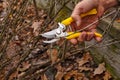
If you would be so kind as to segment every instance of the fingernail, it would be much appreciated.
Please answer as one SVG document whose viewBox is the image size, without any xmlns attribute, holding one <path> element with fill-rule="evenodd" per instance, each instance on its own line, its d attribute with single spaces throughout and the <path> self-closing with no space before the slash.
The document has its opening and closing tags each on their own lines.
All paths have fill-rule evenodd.
<svg viewBox="0 0 120 80">
<path fill-rule="evenodd" d="M 80 26 L 80 22 L 78 21 L 76 22 L 77 26 Z"/>
</svg>

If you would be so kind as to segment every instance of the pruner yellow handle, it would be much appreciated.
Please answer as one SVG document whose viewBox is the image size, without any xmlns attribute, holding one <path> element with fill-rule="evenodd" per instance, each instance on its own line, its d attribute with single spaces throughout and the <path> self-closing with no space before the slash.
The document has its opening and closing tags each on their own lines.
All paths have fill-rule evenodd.
<svg viewBox="0 0 120 80">
<path fill-rule="evenodd" d="M 68 37 L 67 35 L 66 39 L 71 39 L 76 38 L 80 36 L 81 32 L 74 32 L 76 33 L 72 32 L 68 32 Z M 102 38 L 102 34 L 95 32 L 95 36 L 98 37 Z M 89 32 L 88 33 L 89 35 Z"/>
<path fill-rule="evenodd" d="M 90 11 L 80 15 L 80 17 L 84 17 L 90 15 L 97 14 L 97 13 L 96 9 L 93 9 Z M 72 17 L 70 17 L 66 19 L 61 22 L 63 24 L 66 26 L 72 24 L 70 23 L 74 21 Z"/>
</svg>

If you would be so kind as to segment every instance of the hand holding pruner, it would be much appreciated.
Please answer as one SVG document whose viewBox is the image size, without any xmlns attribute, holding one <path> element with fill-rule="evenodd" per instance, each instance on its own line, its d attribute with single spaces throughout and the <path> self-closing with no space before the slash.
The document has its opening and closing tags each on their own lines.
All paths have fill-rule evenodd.
<svg viewBox="0 0 120 80">
<path fill-rule="evenodd" d="M 76 38 L 80 36 L 81 32 L 67 32 L 65 31 L 67 26 L 69 25 L 74 21 L 72 17 L 70 17 L 64 20 L 60 23 L 58 23 L 58 28 L 48 32 L 41 34 L 42 36 L 47 38 L 48 39 L 52 39 L 47 41 L 42 41 L 45 43 L 52 43 L 57 41 L 61 39 L 59 38 L 63 38 L 70 39 Z M 86 13 L 80 15 L 80 17 L 84 17 L 90 15 L 96 14 L 97 13 L 96 9 L 94 9 Z M 102 35 L 98 33 L 95 32 L 95 34 L 94 32 L 95 36 L 100 37 L 102 37 Z M 89 32 L 88 33 L 89 35 Z"/>
</svg>

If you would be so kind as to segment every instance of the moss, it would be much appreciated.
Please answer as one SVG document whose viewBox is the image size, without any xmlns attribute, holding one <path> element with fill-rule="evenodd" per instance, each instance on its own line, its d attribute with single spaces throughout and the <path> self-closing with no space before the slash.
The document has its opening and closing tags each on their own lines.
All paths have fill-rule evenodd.
<svg viewBox="0 0 120 80">
<path fill-rule="evenodd" d="M 69 17 L 72 11 L 68 8 L 66 7 L 64 7 L 58 14 L 58 15 L 55 20 L 56 22 L 60 22 L 65 19 Z"/>
<path fill-rule="evenodd" d="M 116 75 L 116 71 L 115 73 L 113 66 L 112 68 L 111 65 L 109 65 L 106 61 L 106 68 L 111 74 L 114 80 L 120 80 L 120 76 Z"/>
<path fill-rule="evenodd" d="M 102 62 L 103 62 L 104 57 L 103 59 L 102 55 L 100 55 L 100 54 L 96 49 L 92 49 L 91 48 L 90 53 L 93 57 L 95 62 L 98 64 Z M 93 50 L 94 50 L 94 51 L 93 52 Z"/>
<path fill-rule="evenodd" d="M 96 64 L 98 64 L 104 62 L 106 63 L 106 68 L 111 74 L 113 78 L 113 80 L 120 80 L 120 77 L 117 75 L 115 74 L 117 74 L 114 68 L 108 63 L 107 64 L 107 60 L 101 55 L 100 54 L 97 50 L 94 49 L 94 51 L 90 51 L 90 54 L 93 55 L 93 58 Z M 93 49 L 92 48 L 92 50 L 93 50 Z"/>
<path fill-rule="evenodd" d="M 118 47 L 114 45 L 109 45 L 111 46 L 108 46 L 112 52 L 116 54 L 116 56 L 118 52 L 116 51 L 118 48 Z"/>
</svg>

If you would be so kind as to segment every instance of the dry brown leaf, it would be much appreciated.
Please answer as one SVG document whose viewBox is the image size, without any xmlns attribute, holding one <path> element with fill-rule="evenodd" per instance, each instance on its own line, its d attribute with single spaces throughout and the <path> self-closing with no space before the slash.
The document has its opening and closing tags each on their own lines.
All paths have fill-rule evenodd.
<svg viewBox="0 0 120 80">
<path fill-rule="evenodd" d="M 93 69 L 88 67 L 83 66 L 85 67 L 79 67 L 79 69 L 81 72 L 84 71 L 93 71 Z"/>
<path fill-rule="evenodd" d="M 57 60 L 58 58 L 58 50 L 56 49 L 49 49 L 47 52 L 47 53 L 49 56 L 52 62 L 53 65 Z"/>
<path fill-rule="evenodd" d="M 41 76 L 41 80 L 48 80 L 45 74 L 44 74 L 42 75 Z"/>
<path fill-rule="evenodd" d="M 64 80 L 68 80 L 72 77 L 74 77 L 74 80 L 80 80 L 84 78 L 85 77 L 84 74 L 78 72 L 77 70 L 75 71 L 71 70 L 73 71 L 68 72 L 64 77 Z"/>
<path fill-rule="evenodd" d="M 33 32 L 36 37 L 37 35 L 38 37 L 39 33 L 40 22 L 34 22 L 31 27 L 33 28 Z"/>
<path fill-rule="evenodd" d="M 77 60 L 77 63 L 79 63 L 79 67 L 84 65 L 85 64 L 89 62 L 89 60 L 92 60 L 92 56 L 91 58 L 90 53 L 85 53 L 87 54 L 84 54 L 82 58 Z"/>
<path fill-rule="evenodd" d="M 28 68 L 32 65 L 26 62 L 23 63 L 22 64 L 22 68 L 18 68 L 17 70 L 22 72 L 28 69 L 30 69 Z"/>
<path fill-rule="evenodd" d="M 55 77 L 55 80 L 62 80 L 62 79 L 64 75 L 63 69 L 60 63 L 59 64 L 55 66 L 57 70 L 57 73 Z"/>
<path fill-rule="evenodd" d="M 25 72 L 23 72 L 18 75 L 18 79 L 20 80 L 20 79 L 24 74 L 25 76 Z"/>
<path fill-rule="evenodd" d="M 92 60 L 92 58 L 89 52 L 87 52 L 87 53 L 83 55 L 83 60 L 87 60 L 85 61 L 89 60 Z"/>
<path fill-rule="evenodd" d="M 9 3 L 6 1 L 3 2 L 3 7 L 6 8 L 8 7 Z"/>
<path fill-rule="evenodd" d="M 102 74 L 106 69 L 105 67 L 105 63 L 100 63 L 102 64 L 99 64 L 98 68 L 96 68 L 94 72 L 94 76 L 98 74 Z"/>
<path fill-rule="evenodd" d="M 18 72 L 17 71 L 13 73 L 12 73 L 10 77 L 9 76 L 9 80 L 13 80 L 14 78 L 18 76 Z"/>
<path fill-rule="evenodd" d="M 58 71 L 55 77 L 55 80 L 62 80 L 62 79 L 64 75 L 64 74 L 65 73 Z"/>
<path fill-rule="evenodd" d="M 17 54 L 16 49 L 16 44 L 14 42 L 10 42 L 7 48 L 6 53 L 7 57 L 10 58 L 15 55 Z"/>
<path fill-rule="evenodd" d="M 120 23 L 120 19 L 119 19 L 117 20 L 115 21 L 119 23 Z"/>
<path fill-rule="evenodd" d="M 63 72 L 63 68 L 60 63 L 54 67 L 58 70 L 57 71 Z"/>
<path fill-rule="evenodd" d="M 79 67 L 82 66 L 88 62 L 90 61 L 84 60 L 83 59 L 78 61 L 79 65 Z"/>
<path fill-rule="evenodd" d="M 63 69 L 67 72 L 73 69 L 75 67 L 72 65 L 70 65 L 66 68 Z"/>
<path fill-rule="evenodd" d="M 17 50 L 19 47 L 13 42 L 9 42 L 8 46 L 6 50 L 6 55 L 8 59 L 11 59 L 12 57 L 12 60 L 8 67 L 5 68 L 9 70 L 14 67 L 15 67 L 17 63 L 18 63 L 20 59 L 20 55 L 17 54 Z M 16 55 L 18 56 L 15 56 Z M 16 57 L 13 57 L 14 56 Z"/>
<path fill-rule="evenodd" d="M 104 77 L 103 78 L 104 80 L 108 80 L 111 79 L 111 75 L 110 72 L 106 71 Z"/>
</svg>

